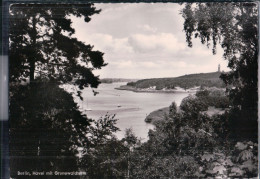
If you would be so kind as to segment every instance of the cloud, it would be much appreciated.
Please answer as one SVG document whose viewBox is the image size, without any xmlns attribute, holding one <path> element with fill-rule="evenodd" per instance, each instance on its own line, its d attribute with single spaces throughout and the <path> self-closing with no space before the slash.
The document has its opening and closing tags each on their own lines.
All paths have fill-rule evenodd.
<svg viewBox="0 0 260 179">
<path fill-rule="evenodd" d="M 149 69 L 154 68 L 160 68 L 160 65 L 158 63 L 150 61 L 145 61 L 147 62 L 143 61 L 145 62 L 141 61 L 139 61 L 138 64 L 139 67 L 151 68 Z"/>
<path fill-rule="evenodd" d="M 152 51 L 172 52 L 176 52 L 185 48 L 185 46 L 183 43 L 179 42 L 177 38 L 172 34 L 168 33 L 159 33 L 157 34 L 150 35 L 142 34 L 135 34 L 130 37 L 129 38 L 129 44 L 132 46 L 135 51 L 144 53 L 148 53 Z"/>
<path fill-rule="evenodd" d="M 128 69 L 128 68 L 132 68 L 136 66 L 133 62 L 133 61 L 128 60 L 126 61 L 121 61 L 113 64 L 115 65 L 119 68 Z"/>
<path fill-rule="evenodd" d="M 129 53 L 133 52 L 133 50 L 131 46 L 130 46 L 128 42 L 128 38 L 114 38 L 112 35 L 100 33 L 95 33 L 85 37 L 84 40 L 86 43 L 95 44 L 94 47 L 95 50 L 100 50 L 106 53 Z"/>
<path fill-rule="evenodd" d="M 150 25 L 146 24 L 144 25 L 138 25 L 138 28 L 143 31 L 145 32 L 149 32 L 153 33 L 157 32 L 157 28 L 155 27 L 151 27 Z"/>
<path fill-rule="evenodd" d="M 85 23 L 83 18 L 79 18 L 73 17 L 73 26 L 76 30 L 75 37 L 87 44 L 94 45 L 94 50 L 98 50 L 105 53 L 104 58 L 108 65 L 97 72 L 101 75 L 101 78 L 110 77 L 136 78 L 169 77 L 178 76 L 191 73 L 197 73 L 215 71 L 217 70 L 217 65 L 221 63 L 221 68 L 225 70 L 227 62 L 222 59 L 223 50 L 219 46 L 217 55 L 212 55 L 211 49 L 209 49 L 204 45 L 202 45 L 199 39 L 193 39 L 193 48 L 187 47 L 185 34 L 183 31 L 183 19 L 179 13 L 181 5 L 174 3 L 98 3 L 94 5 L 99 9 L 102 9 L 101 13 L 92 16 L 92 20 L 88 23 Z"/>
</svg>

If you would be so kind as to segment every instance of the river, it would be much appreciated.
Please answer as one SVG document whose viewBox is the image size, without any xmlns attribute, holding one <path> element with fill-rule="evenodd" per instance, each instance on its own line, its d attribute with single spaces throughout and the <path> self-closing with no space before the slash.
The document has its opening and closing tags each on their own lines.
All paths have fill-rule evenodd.
<svg viewBox="0 0 260 179">
<path fill-rule="evenodd" d="M 130 91 L 120 90 L 113 89 L 127 83 L 115 83 L 107 84 L 103 83 L 99 85 L 98 89 L 94 89 L 99 93 L 94 97 L 92 90 L 88 88 L 82 91 L 82 97 L 84 98 L 83 102 L 76 98 L 75 99 L 79 106 L 81 111 L 83 111 L 90 118 L 97 119 L 104 115 L 108 113 L 111 115 L 116 114 L 115 118 L 118 119 L 116 126 L 121 130 L 115 134 L 120 140 L 124 135 L 126 128 L 132 128 L 135 134 L 143 140 L 141 141 L 146 141 L 148 138 L 148 131 L 154 127 L 152 124 L 147 124 L 144 120 L 146 116 L 151 112 L 160 108 L 167 107 L 174 101 L 179 106 L 183 98 L 190 94 L 185 92 L 167 93 L 144 93 L 146 92 L 138 93 Z"/>
</svg>

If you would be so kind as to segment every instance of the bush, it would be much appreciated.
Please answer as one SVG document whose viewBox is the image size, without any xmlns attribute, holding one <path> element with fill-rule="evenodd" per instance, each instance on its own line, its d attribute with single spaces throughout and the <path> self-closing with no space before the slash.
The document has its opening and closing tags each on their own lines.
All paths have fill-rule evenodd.
<svg viewBox="0 0 260 179">
<path fill-rule="evenodd" d="M 208 108 L 208 106 L 206 102 L 205 101 L 190 95 L 190 96 L 187 97 L 183 99 L 181 103 L 180 108 L 183 112 L 184 115 L 190 119 L 196 119 L 201 111 L 206 111 Z"/>
<path fill-rule="evenodd" d="M 173 103 L 169 106 L 169 116 L 172 117 L 177 113 L 177 106 L 175 102 L 171 102 Z"/>
<path fill-rule="evenodd" d="M 196 97 L 200 100 L 207 104 L 208 106 L 212 106 L 216 108 L 223 108 L 221 109 L 228 108 L 229 106 L 229 100 L 227 96 L 226 96 L 224 91 L 220 89 L 212 89 L 208 90 L 201 90 L 196 93 Z"/>
</svg>

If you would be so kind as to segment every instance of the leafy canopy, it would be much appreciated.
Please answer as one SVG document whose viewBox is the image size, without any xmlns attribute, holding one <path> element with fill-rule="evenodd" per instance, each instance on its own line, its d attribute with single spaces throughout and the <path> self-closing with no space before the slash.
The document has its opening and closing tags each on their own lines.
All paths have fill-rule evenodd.
<svg viewBox="0 0 260 179">
<path fill-rule="evenodd" d="M 29 78 L 32 83 L 35 79 L 35 77 L 39 77 L 42 79 L 46 79 L 60 83 L 67 83 L 71 82 L 76 85 L 81 89 L 88 86 L 97 87 L 99 83 L 98 77 L 93 74 L 93 70 L 102 68 L 105 64 L 103 58 L 103 53 L 99 51 L 94 51 L 93 46 L 85 44 L 72 36 L 75 32 L 71 25 L 72 25 L 71 16 L 82 17 L 84 18 L 85 22 L 89 22 L 92 15 L 101 12 L 91 4 L 13 4 L 10 8 L 10 21 L 9 26 L 10 48 L 10 82 L 18 82 L 27 80 Z"/>
<path fill-rule="evenodd" d="M 72 95 L 67 92 L 58 85 L 68 83 L 78 86 L 81 89 L 88 86 L 95 87 L 100 83 L 98 77 L 93 74 L 93 70 L 100 69 L 107 64 L 103 61 L 103 53 L 98 51 L 94 51 L 92 45 L 87 45 L 72 36 L 76 31 L 70 26 L 72 25 L 71 16 L 82 17 L 89 23 L 91 16 L 100 12 L 91 4 L 11 4 L 10 9 L 9 37 L 10 85 L 10 154 L 11 174 L 12 177 L 17 177 L 17 171 L 78 171 L 79 167 L 79 149 L 84 148 L 84 152 L 91 148 L 95 147 L 95 143 L 102 142 L 93 140 L 100 137 L 105 140 L 118 129 L 114 126 L 115 120 L 107 116 L 93 124 L 93 120 L 89 119 L 78 110 L 78 106 L 74 101 Z M 29 84 L 21 85 L 23 81 L 28 81 Z"/>
<path fill-rule="evenodd" d="M 257 61 L 258 53 L 258 44 L 257 27 L 258 11 L 257 4 L 252 2 L 247 3 L 201 3 L 193 4 L 187 3 L 181 12 L 184 19 L 184 30 L 186 33 L 186 40 L 189 47 L 192 47 L 192 38 L 199 38 L 202 44 L 206 44 L 209 48 L 212 44 L 213 55 L 216 53 L 217 44 L 220 44 L 224 51 L 223 58 L 228 61 L 228 67 L 232 70 L 222 74 L 221 77 L 226 84 L 232 84 L 233 88 L 228 89 L 230 101 L 232 106 L 233 114 L 237 114 L 231 124 L 235 126 L 235 123 L 239 123 L 236 130 L 242 129 L 246 132 L 251 131 L 252 137 L 257 139 L 257 103 L 258 99 L 257 88 L 257 77 L 258 65 Z M 242 133 L 238 131 L 239 135 Z"/>
</svg>

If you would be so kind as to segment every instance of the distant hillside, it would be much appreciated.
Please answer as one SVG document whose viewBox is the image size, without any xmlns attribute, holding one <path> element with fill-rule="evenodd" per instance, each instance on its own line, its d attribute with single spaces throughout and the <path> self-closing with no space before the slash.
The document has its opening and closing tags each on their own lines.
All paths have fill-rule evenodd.
<svg viewBox="0 0 260 179">
<path fill-rule="evenodd" d="M 139 80 L 135 82 L 131 82 L 127 83 L 127 86 L 134 88 L 141 89 L 154 88 L 155 90 L 170 89 L 176 89 L 176 87 L 180 87 L 185 89 L 192 88 L 197 86 L 206 87 L 216 87 L 221 88 L 225 87 L 224 83 L 222 81 L 219 77 L 221 73 L 222 72 L 213 72 L 211 73 L 190 74 L 178 77 L 168 78 L 159 78 L 147 79 Z"/>
<path fill-rule="evenodd" d="M 102 84 L 103 83 L 109 83 L 124 82 L 135 82 L 138 80 L 136 79 L 131 79 L 117 78 L 104 78 L 100 80 Z"/>
</svg>

